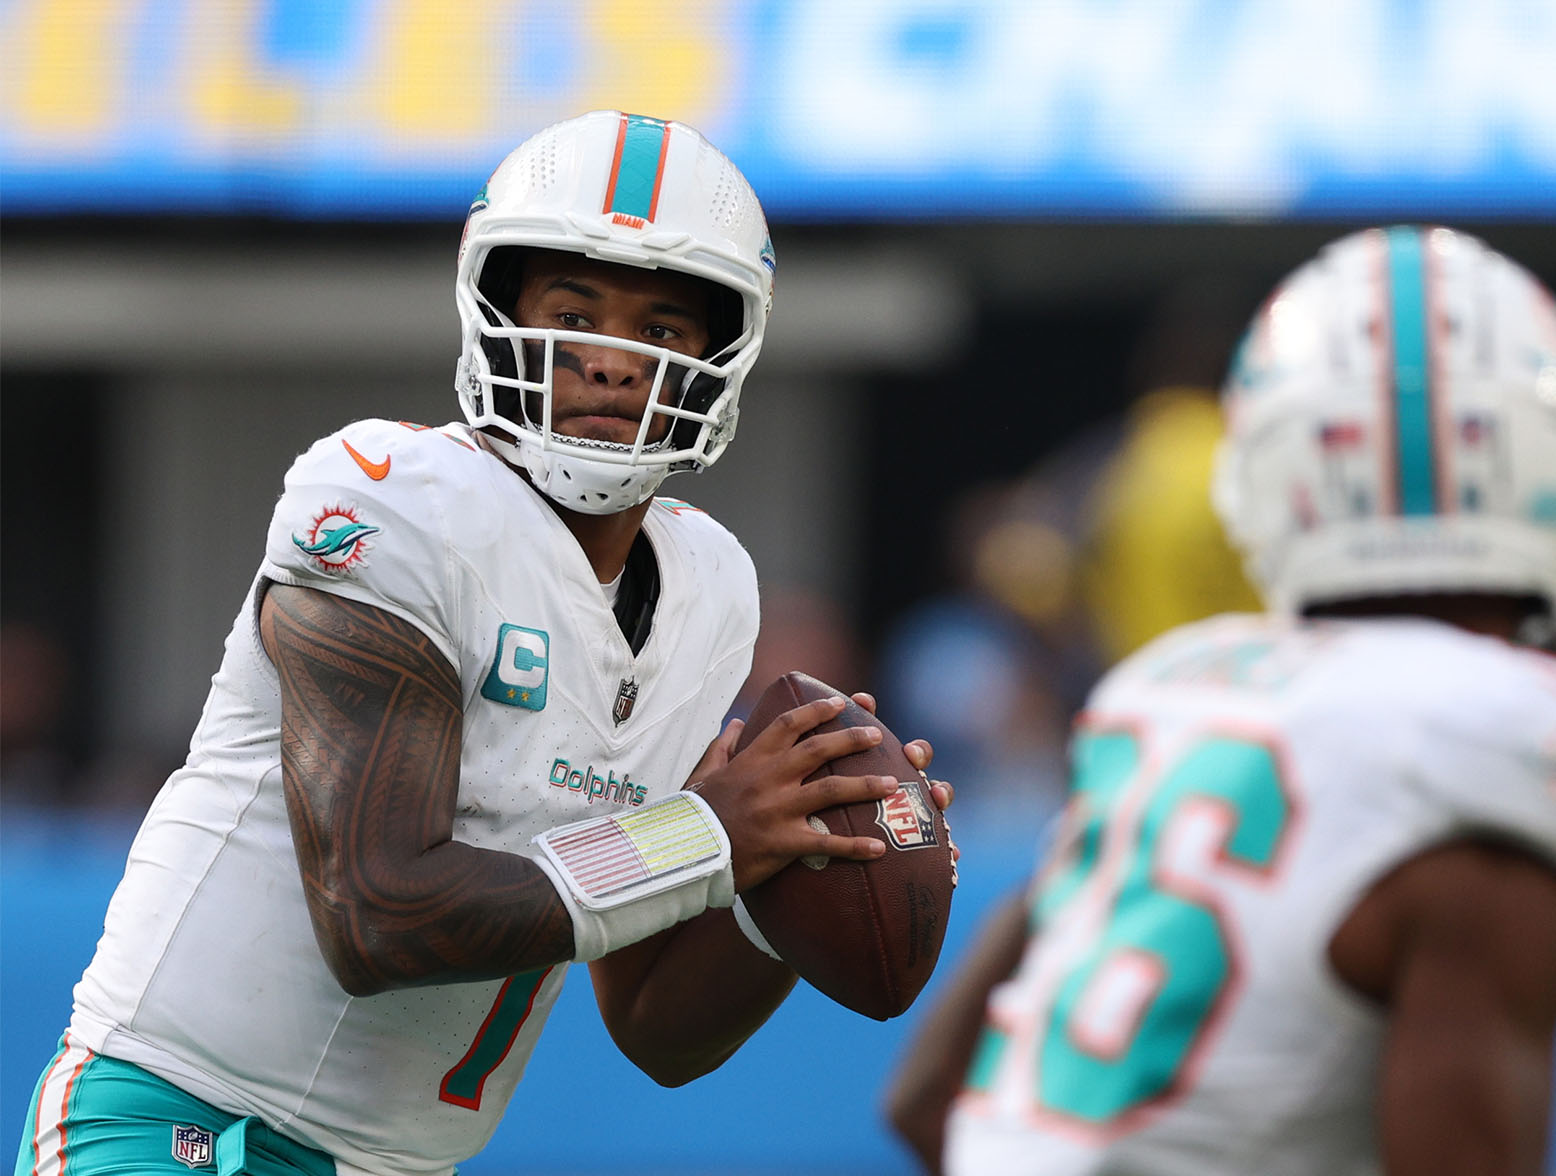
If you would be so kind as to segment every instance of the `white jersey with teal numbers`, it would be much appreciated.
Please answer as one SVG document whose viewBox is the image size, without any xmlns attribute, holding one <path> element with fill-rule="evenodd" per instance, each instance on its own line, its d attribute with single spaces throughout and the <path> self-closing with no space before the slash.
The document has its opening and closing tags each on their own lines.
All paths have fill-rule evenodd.
<svg viewBox="0 0 1556 1176">
<path fill-rule="evenodd" d="M 1425 620 L 1295 623 L 1239 615 L 1202 622 L 1161 638 L 1112 672 L 1095 691 L 1074 742 L 1075 790 L 1062 843 L 1034 890 L 1035 934 L 1015 975 L 991 994 L 985 1030 L 948 1131 L 948 1171 L 955 1176 L 1249 1176 L 1340 1176 L 1379 1172 L 1373 1094 L 1384 1028 L 1381 1013 L 1340 984 L 1326 961 L 1330 938 L 1369 887 L 1397 865 L 1438 843 L 1479 836 L 1508 839 L 1556 863 L 1556 659 Z"/>
<path fill-rule="evenodd" d="M 281 787 L 278 679 L 257 638 L 256 599 L 264 581 L 310 586 L 389 610 L 420 628 L 458 670 L 464 710 L 455 839 L 476 846 L 532 855 L 534 833 L 588 816 L 628 810 L 680 788 L 714 735 L 748 669 L 758 621 L 756 580 L 749 557 L 732 535 L 705 514 L 673 499 L 657 499 L 644 520 L 662 583 L 648 641 L 634 656 L 581 549 L 543 498 L 457 424 L 438 429 L 364 420 L 318 442 L 291 469 L 269 530 L 266 560 L 230 635 L 186 764 L 163 787 L 135 841 L 93 962 L 76 989 L 72 1036 L 92 1050 L 136 1063 L 222 1108 L 261 1117 L 269 1126 L 372 1172 L 393 1176 L 444 1173 L 485 1145 L 514 1089 L 562 982 L 564 966 L 500 981 L 413 988 L 359 999 L 344 993 L 321 957 L 307 912 Z"/>
</svg>

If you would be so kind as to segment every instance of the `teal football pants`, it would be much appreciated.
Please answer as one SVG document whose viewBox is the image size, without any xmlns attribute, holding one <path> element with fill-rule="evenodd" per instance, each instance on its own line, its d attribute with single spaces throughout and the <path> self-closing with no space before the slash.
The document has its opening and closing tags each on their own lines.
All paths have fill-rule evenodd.
<svg viewBox="0 0 1556 1176">
<path fill-rule="evenodd" d="M 15 1170 L 16 1176 L 284 1176 L 336 1176 L 332 1157 L 280 1136 L 252 1117 L 241 1117 L 220 1110 L 131 1063 L 95 1054 L 72 1042 L 67 1033 L 60 1050 L 40 1080 L 29 1109 Z"/>
</svg>

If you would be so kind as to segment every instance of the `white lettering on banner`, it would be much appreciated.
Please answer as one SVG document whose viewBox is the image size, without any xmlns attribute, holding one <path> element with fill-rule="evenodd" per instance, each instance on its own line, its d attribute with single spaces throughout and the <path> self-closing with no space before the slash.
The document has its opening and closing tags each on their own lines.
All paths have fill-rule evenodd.
<svg viewBox="0 0 1556 1176">
<path fill-rule="evenodd" d="M 0 159 L 14 208 L 55 211 L 62 182 L 102 209 L 124 199 L 116 175 L 153 208 L 167 195 L 183 208 L 216 178 L 208 202 L 274 198 L 362 209 L 445 207 L 450 183 L 464 196 L 519 137 L 564 114 L 604 104 L 675 113 L 713 134 L 777 206 L 824 211 L 835 204 L 912 215 L 935 201 L 948 210 L 977 208 L 987 196 L 1020 209 L 1257 213 L 1344 199 L 1343 212 L 1462 192 L 1473 210 L 1500 211 L 1498 200 L 1522 199 L 1524 210 L 1556 208 L 1556 6 L 1548 0 L 838 0 L 681 0 L 672 19 L 646 25 L 630 0 L 467 0 L 451 18 L 441 0 L 370 0 L 335 7 L 302 0 L 228 0 L 220 5 L 156 5 L 137 0 L 97 0 L 85 17 L 61 0 L 0 2 L 0 40 L 17 66 L 0 113 Z M 330 183 L 319 186 L 304 164 L 328 159 Z"/>
<path fill-rule="evenodd" d="M 1078 0 L 1036 3 L 1026 0 L 955 4 L 932 0 L 858 0 L 843 12 L 832 0 L 796 0 L 786 7 L 780 43 L 795 50 L 775 62 L 775 101 L 768 107 L 776 147 L 797 165 L 842 174 L 885 173 L 884 180 L 962 173 L 965 180 L 1057 173 L 1067 165 L 1152 187 L 1168 205 L 1278 208 L 1299 194 L 1317 170 L 1383 178 L 1401 169 L 1436 178 L 1474 174 L 1510 150 L 1539 168 L 1556 167 L 1556 89 L 1547 78 L 1556 55 L 1556 14 L 1520 0 L 1434 1 L 1404 9 L 1388 0 L 1261 0 L 1256 5 L 1213 0 Z"/>
</svg>

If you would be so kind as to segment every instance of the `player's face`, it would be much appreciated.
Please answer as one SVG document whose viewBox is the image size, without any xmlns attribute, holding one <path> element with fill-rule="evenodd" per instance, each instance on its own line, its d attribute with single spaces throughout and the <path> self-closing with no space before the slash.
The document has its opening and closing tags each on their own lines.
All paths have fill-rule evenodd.
<svg viewBox="0 0 1556 1176">
<path fill-rule="evenodd" d="M 512 318 L 517 326 L 590 332 L 652 344 L 693 357 L 705 356 L 709 343 L 710 298 L 706 285 L 695 278 L 669 271 L 641 269 L 558 252 L 537 252 L 528 259 Z M 556 343 L 554 354 L 552 428 L 563 435 L 628 444 L 635 440 L 659 362 L 651 356 L 607 346 Z M 660 440 L 669 429 L 671 418 L 660 416 L 650 428 L 649 442 Z M 659 401 L 668 403 L 679 381 L 674 371 L 666 374 Z"/>
</svg>

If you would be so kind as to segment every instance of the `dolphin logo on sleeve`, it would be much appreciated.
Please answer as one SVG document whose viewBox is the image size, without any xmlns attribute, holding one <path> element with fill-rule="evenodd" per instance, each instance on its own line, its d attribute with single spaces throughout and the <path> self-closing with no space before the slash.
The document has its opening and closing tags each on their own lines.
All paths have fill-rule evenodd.
<svg viewBox="0 0 1556 1176">
<path fill-rule="evenodd" d="M 363 563 L 369 545 L 364 541 L 382 529 L 361 520 L 355 508 L 338 504 L 324 509 L 315 519 L 306 537 L 294 534 L 291 539 L 301 552 L 311 557 L 320 569 L 332 573 L 344 573 Z"/>
</svg>

